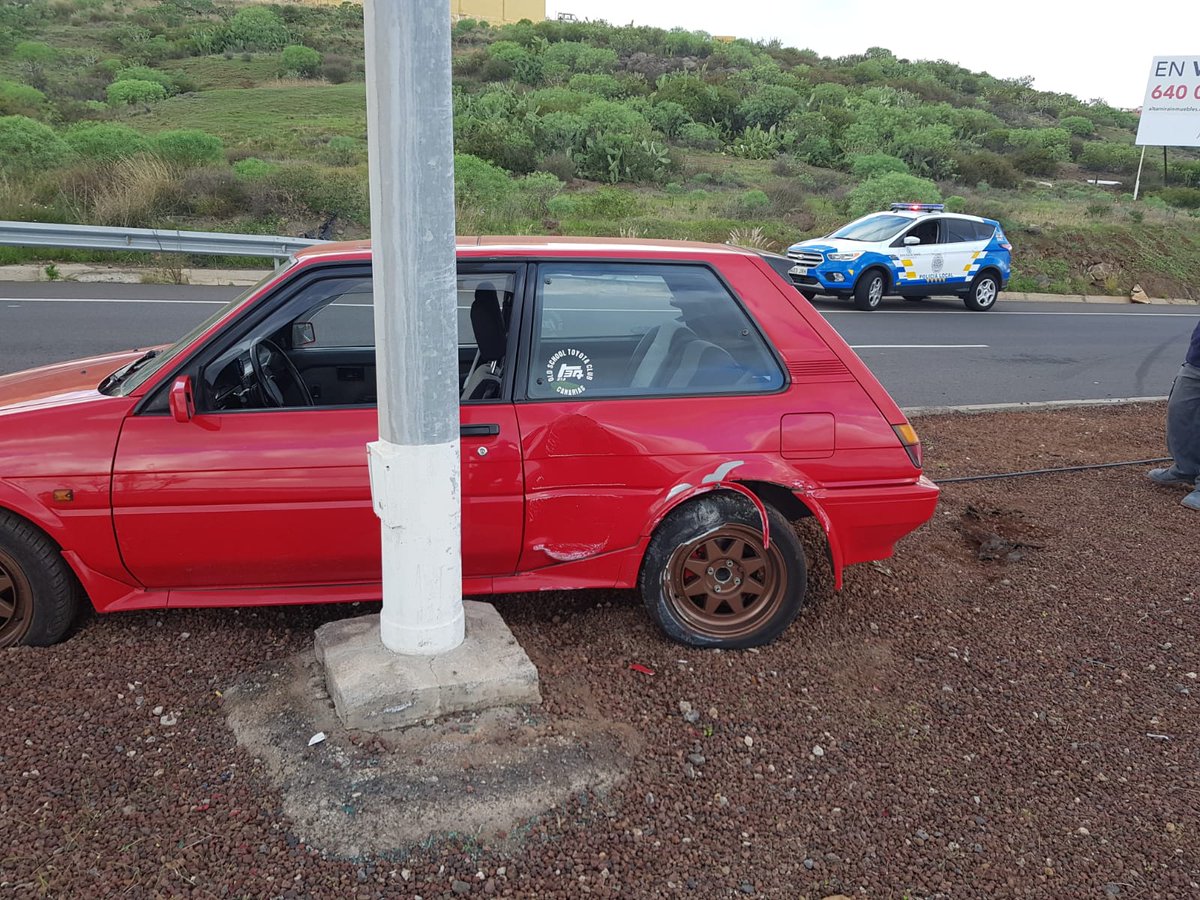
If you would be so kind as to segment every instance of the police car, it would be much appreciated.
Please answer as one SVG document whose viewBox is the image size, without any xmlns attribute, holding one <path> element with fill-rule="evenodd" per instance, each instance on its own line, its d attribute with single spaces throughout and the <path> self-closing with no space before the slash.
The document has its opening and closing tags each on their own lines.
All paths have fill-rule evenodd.
<svg viewBox="0 0 1200 900">
<path fill-rule="evenodd" d="M 999 223 L 991 219 L 946 213 L 943 204 L 895 203 L 889 211 L 869 214 L 822 238 L 803 241 L 788 248 L 787 255 L 791 263 L 787 273 L 796 287 L 809 299 L 820 293 L 852 299 L 860 310 L 877 309 L 885 295 L 897 295 L 911 301 L 935 295 L 960 296 L 968 310 L 985 311 L 992 308 L 1010 276 L 1011 246 Z"/>
</svg>

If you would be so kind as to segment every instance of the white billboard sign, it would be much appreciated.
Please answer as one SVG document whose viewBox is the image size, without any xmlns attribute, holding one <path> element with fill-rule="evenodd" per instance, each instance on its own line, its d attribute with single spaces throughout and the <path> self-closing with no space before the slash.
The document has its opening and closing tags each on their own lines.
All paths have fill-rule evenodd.
<svg viewBox="0 0 1200 900">
<path fill-rule="evenodd" d="M 1200 147 L 1200 56 L 1169 56 L 1153 58 L 1136 139 L 1136 145 L 1187 147 Z"/>
</svg>

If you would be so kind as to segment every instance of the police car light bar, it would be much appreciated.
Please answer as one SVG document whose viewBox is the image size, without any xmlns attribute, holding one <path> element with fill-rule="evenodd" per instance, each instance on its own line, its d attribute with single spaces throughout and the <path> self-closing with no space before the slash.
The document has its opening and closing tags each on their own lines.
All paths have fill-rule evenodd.
<svg viewBox="0 0 1200 900">
<path fill-rule="evenodd" d="M 890 206 L 892 211 L 897 211 L 901 210 L 908 211 L 920 211 L 935 212 L 944 210 L 944 204 L 936 203 L 894 203 Z"/>
</svg>

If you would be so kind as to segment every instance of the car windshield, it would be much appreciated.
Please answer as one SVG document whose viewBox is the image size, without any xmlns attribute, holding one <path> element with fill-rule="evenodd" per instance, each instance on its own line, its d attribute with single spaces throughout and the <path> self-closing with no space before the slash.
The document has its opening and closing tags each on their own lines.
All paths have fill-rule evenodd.
<svg viewBox="0 0 1200 900">
<path fill-rule="evenodd" d="M 879 214 L 854 222 L 831 234 L 831 238 L 868 242 L 877 242 L 886 240 L 893 237 L 903 228 L 913 221 L 910 217 L 887 214 Z"/>
<path fill-rule="evenodd" d="M 124 368 L 114 373 L 101 384 L 100 389 L 104 394 L 126 396 L 171 362 L 202 333 L 280 273 L 276 270 L 271 272 L 258 282 L 221 307 L 214 313 L 169 347 L 159 352 L 152 351 Z"/>
</svg>

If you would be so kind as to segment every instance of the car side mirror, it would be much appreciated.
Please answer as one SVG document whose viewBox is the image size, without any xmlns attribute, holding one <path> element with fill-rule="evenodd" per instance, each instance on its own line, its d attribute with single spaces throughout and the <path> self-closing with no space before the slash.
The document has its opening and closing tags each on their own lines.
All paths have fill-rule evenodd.
<svg viewBox="0 0 1200 900">
<path fill-rule="evenodd" d="M 903 242 L 904 246 L 910 246 L 917 245 L 921 243 L 921 239 L 916 236 L 910 235 L 904 237 Z"/>
<path fill-rule="evenodd" d="M 194 395 L 190 376 L 182 376 L 177 378 L 170 388 L 168 398 L 169 408 L 174 419 L 178 422 L 185 423 L 191 420 L 195 413 Z"/>
<path fill-rule="evenodd" d="M 291 341 L 293 349 L 312 344 L 316 342 L 315 330 L 313 322 L 294 322 L 291 331 Z"/>
</svg>

